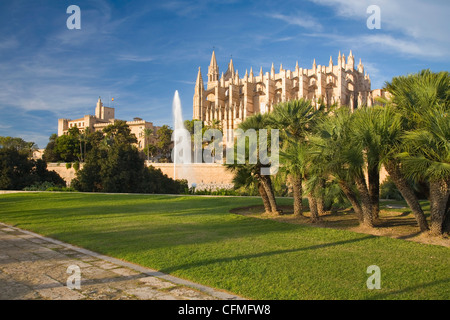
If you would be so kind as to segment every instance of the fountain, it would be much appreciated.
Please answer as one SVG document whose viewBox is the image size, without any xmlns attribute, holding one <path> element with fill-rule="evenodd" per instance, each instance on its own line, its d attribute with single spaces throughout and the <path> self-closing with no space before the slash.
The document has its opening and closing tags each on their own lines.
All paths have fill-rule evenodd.
<svg viewBox="0 0 450 320">
<path fill-rule="evenodd" d="M 180 100 L 178 91 L 175 91 L 172 108 L 173 112 L 174 126 L 174 130 L 172 136 L 172 141 L 174 141 L 174 147 L 172 153 L 172 159 L 174 166 L 174 170 L 173 179 L 186 179 L 190 187 L 196 184 L 190 166 L 192 162 L 191 141 L 191 137 L 189 131 L 185 128 L 182 115 L 181 101 Z"/>
</svg>

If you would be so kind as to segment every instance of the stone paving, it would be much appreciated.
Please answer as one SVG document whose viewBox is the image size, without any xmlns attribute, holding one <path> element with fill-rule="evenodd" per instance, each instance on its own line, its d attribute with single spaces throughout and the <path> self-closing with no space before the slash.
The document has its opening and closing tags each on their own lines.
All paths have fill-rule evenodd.
<svg viewBox="0 0 450 320">
<path fill-rule="evenodd" d="M 0 300 L 96 300 L 235 300 L 242 300 L 240 297 L 181 279 L 117 259 L 105 256 L 52 239 L 0 223 Z M 69 289 L 68 285 L 77 284 L 74 280 L 75 273 L 67 271 L 70 266 L 78 266 L 80 271 L 80 287 Z"/>
</svg>

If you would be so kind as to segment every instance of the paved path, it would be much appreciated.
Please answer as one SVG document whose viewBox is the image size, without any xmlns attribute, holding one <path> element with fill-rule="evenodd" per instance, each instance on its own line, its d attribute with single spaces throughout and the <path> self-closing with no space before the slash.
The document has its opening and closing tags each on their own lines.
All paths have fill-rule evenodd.
<svg viewBox="0 0 450 320">
<path fill-rule="evenodd" d="M 0 223 L 0 300 L 24 299 L 51 300 L 77 300 L 81 299 L 94 300 L 126 299 L 139 300 L 220 300 L 225 299 L 240 300 L 240 297 L 197 284 L 123 261 L 105 256 L 52 239 Z M 78 266 L 81 273 L 80 289 L 69 289 L 67 284 L 76 284 L 74 278 L 76 274 L 67 272 L 70 266 Z"/>
</svg>

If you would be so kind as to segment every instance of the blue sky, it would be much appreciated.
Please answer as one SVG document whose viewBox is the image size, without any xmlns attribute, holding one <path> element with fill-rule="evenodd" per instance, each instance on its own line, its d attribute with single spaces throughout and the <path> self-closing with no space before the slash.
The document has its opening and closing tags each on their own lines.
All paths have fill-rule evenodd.
<svg viewBox="0 0 450 320">
<path fill-rule="evenodd" d="M 339 50 L 347 56 L 351 48 L 358 64 L 360 57 L 371 78 L 373 89 L 379 88 L 393 77 L 429 68 L 434 71 L 449 70 L 450 42 L 450 1 L 390 0 L 368 0 L 240 1 L 236 0 L 166 1 L 133 0 L 125 1 L 98 0 L 1 0 L 0 5 L 0 136 L 13 136 L 36 142 L 41 148 L 45 147 L 51 134 L 57 132 L 57 118 L 76 118 L 93 113 L 99 95 L 107 106 L 111 97 L 115 98 L 116 118 L 130 120 L 134 117 L 140 117 L 157 125 L 172 124 L 171 108 L 174 91 L 178 90 L 181 98 L 184 118 L 192 118 L 192 100 L 197 72 L 200 65 L 205 81 L 213 47 L 215 51 L 220 70 L 225 72 L 231 56 L 241 78 L 251 66 L 256 73 L 262 67 L 267 72 L 273 62 L 277 70 L 282 62 L 284 68 L 294 68 L 296 61 L 304 68 L 310 68 L 315 57 L 317 64 L 327 64 L 331 55 L 336 63 Z M 66 28 L 67 7 L 73 4 L 81 8 L 81 30 L 70 30 Z M 368 18 L 367 7 L 372 4 L 379 5 L 381 12 L 381 29 L 368 30 L 366 23 Z"/>
</svg>

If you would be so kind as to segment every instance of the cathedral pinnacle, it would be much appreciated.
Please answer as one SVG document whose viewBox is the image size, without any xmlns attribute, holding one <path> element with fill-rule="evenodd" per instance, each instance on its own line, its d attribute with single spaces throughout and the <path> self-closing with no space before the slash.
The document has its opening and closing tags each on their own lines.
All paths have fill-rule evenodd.
<svg viewBox="0 0 450 320">
<path fill-rule="evenodd" d="M 210 66 L 215 67 L 219 66 L 217 64 L 215 53 L 215 52 L 214 50 L 212 54 Z"/>
<path fill-rule="evenodd" d="M 203 85 L 203 81 L 201 71 L 201 67 L 199 67 L 198 70 L 198 74 L 196 82 L 196 86 L 198 87 L 202 87 Z"/>
</svg>

